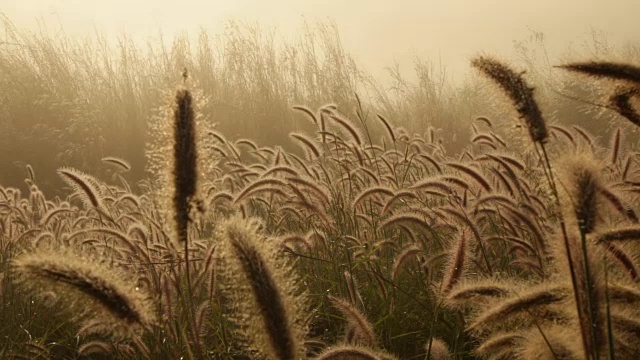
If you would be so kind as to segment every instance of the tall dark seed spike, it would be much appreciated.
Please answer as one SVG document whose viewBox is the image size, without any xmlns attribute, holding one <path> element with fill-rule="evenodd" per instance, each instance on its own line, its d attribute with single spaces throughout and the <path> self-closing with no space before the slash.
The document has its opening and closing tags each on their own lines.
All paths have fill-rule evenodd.
<svg viewBox="0 0 640 360">
<path fill-rule="evenodd" d="M 180 89 L 176 92 L 174 115 L 174 161 L 173 180 L 175 189 L 173 200 L 173 204 L 177 236 L 178 242 L 186 242 L 188 226 L 190 219 L 191 204 L 196 193 L 197 175 L 197 157 L 196 140 L 195 117 L 192 101 L 192 96 L 188 89 Z"/>
</svg>

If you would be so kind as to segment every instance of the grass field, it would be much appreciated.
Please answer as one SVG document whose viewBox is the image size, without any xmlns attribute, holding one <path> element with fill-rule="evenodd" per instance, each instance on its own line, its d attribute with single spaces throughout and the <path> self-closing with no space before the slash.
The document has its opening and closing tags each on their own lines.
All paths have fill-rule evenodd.
<svg viewBox="0 0 640 360">
<path fill-rule="evenodd" d="M 0 357 L 21 359 L 584 359 L 636 359 L 640 354 L 640 291 L 638 201 L 640 185 L 636 129 L 640 122 L 636 108 L 640 82 L 637 51 L 593 53 L 586 59 L 569 59 L 555 67 L 536 60 L 533 51 L 538 44 L 523 45 L 517 65 L 486 54 L 469 60 L 477 75 L 453 87 L 426 62 L 416 60 L 416 80 L 408 80 L 392 67 L 390 84 L 383 85 L 359 69 L 356 62 L 341 45 L 337 30 L 329 24 L 308 25 L 297 42 L 277 45 L 269 34 L 234 22 L 221 37 L 177 38 L 170 48 L 158 42 L 143 50 L 125 38 L 114 48 L 101 38 L 82 40 L 20 30 L 4 19 L 9 41 L 0 48 L 0 111 L 2 118 L 0 212 Z"/>
</svg>

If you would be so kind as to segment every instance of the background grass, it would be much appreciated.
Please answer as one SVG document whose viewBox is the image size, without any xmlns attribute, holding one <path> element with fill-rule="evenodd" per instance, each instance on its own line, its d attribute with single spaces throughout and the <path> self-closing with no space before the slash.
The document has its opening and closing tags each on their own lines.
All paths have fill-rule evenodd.
<svg viewBox="0 0 640 360">
<path fill-rule="evenodd" d="M 3 115 L 0 163 L 5 170 L 0 179 L 6 185 L 21 186 L 26 164 L 31 164 L 40 174 L 40 186 L 48 195 L 61 186 L 53 171 L 62 166 L 76 166 L 98 175 L 105 175 L 97 161 L 104 156 L 118 156 L 132 163 L 133 171 L 130 180 L 134 182 L 145 178 L 145 148 L 150 118 L 164 102 L 162 94 L 180 82 L 183 69 L 187 69 L 195 87 L 210 101 L 200 112 L 230 139 L 250 138 L 263 145 L 288 145 L 288 133 L 293 130 L 311 130 L 310 124 L 290 107 L 303 104 L 313 109 L 332 102 L 348 113 L 356 103 L 354 93 L 358 94 L 371 114 L 379 113 L 411 133 L 425 133 L 430 127 L 437 130 L 445 148 L 451 153 L 459 153 L 468 143 L 471 136 L 469 122 L 481 114 L 506 127 L 512 126 L 508 109 L 500 102 L 495 102 L 484 84 L 472 76 L 455 85 L 448 81 L 444 69 L 437 68 L 427 59 L 416 59 L 412 75 L 408 76 L 397 67 L 389 66 L 387 78 L 381 83 L 358 67 L 357 62 L 342 45 L 338 30 L 333 24 L 303 24 L 296 40 L 286 41 L 278 39 L 272 30 L 249 24 L 229 22 L 224 33 L 213 35 L 203 31 L 197 39 L 182 37 L 152 40 L 144 47 L 134 43 L 123 34 L 115 44 L 100 36 L 84 39 L 72 38 L 62 33 L 34 32 L 14 27 L 8 18 L 1 18 L 7 33 L 7 42 L 0 44 L 0 83 L 4 90 L 0 96 L 0 109 Z M 553 122 L 578 124 L 598 135 L 608 128 L 607 115 L 595 108 L 559 95 L 566 94 L 578 99 L 591 99 L 599 91 L 592 82 L 578 80 L 553 70 L 544 55 L 544 42 L 535 38 L 518 43 L 520 57 L 516 63 L 525 64 L 533 85 L 540 84 L 538 96 Z M 596 37 L 591 49 L 586 49 L 584 56 L 615 56 L 633 62 L 639 55 L 638 48 L 611 49 L 602 37 Z M 378 124 L 372 124 L 372 131 L 379 135 L 382 130 Z"/>
</svg>

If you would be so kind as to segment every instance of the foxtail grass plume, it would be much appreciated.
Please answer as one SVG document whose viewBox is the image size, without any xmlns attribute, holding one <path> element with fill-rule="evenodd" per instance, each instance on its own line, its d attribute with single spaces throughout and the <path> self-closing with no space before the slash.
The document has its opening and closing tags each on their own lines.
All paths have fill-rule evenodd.
<svg viewBox="0 0 640 360">
<path fill-rule="evenodd" d="M 83 322 L 92 320 L 99 325 L 93 329 L 118 338 L 129 338 L 154 324 L 156 320 L 150 296 L 136 287 L 136 280 L 122 270 L 109 265 L 96 257 L 79 253 L 75 250 L 67 249 L 37 248 L 17 256 L 13 262 L 13 269 L 17 282 L 41 298 L 51 300 L 47 295 L 51 290 L 58 295 L 53 302 L 62 302 L 74 321 Z"/>
<path fill-rule="evenodd" d="M 352 304 L 340 298 L 329 296 L 329 299 L 332 303 L 342 314 L 345 318 L 348 324 L 346 336 L 348 343 L 372 347 L 376 346 L 376 340 L 373 327 L 364 314 Z"/>
<path fill-rule="evenodd" d="M 538 359 L 542 360 L 569 359 L 581 359 L 585 358 L 583 348 L 579 342 L 575 337 L 575 331 L 572 324 L 565 324 L 561 325 L 552 325 L 539 328 L 533 328 L 526 332 L 521 334 L 522 338 L 519 341 L 514 357 L 520 359 Z"/>
<path fill-rule="evenodd" d="M 599 194 L 603 186 L 600 177 L 600 168 L 596 160 L 592 157 L 588 155 L 577 155 L 562 159 L 559 163 L 563 174 L 562 183 L 566 190 L 566 197 L 565 201 L 566 205 L 573 209 L 574 214 L 581 232 L 588 234 L 593 232 L 597 225 L 599 205 L 601 201 Z"/>
<path fill-rule="evenodd" d="M 256 224 L 241 218 L 236 217 L 225 221 L 220 227 L 219 248 L 216 261 L 219 273 L 222 277 L 221 283 L 223 293 L 231 299 L 233 318 L 239 327 L 248 347 L 270 359 L 292 360 L 304 357 L 304 341 L 306 333 L 306 301 L 304 296 L 296 286 L 297 280 L 293 273 L 290 265 L 279 251 L 279 242 L 264 238 L 259 232 Z"/>
<path fill-rule="evenodd" d="M 486 329 L 496 326 L 501 320 L 513 318 L 522 314 L 530 320 L 534 320 L 532 317 L 532 311 L 538 308 L 563 301 L 566 297 L 561 287 L 552 285 L 541 285 L 532 288 L 515 296 L 510 297 L 494 304 L 479 314 L 468 327 L 469 330 L 479 333 L 481 333 Z"/>
<path fill-rule="evenodd" d="M 506 65 L 496 59 L 481 56 L 472 60 L 470 64 L 501 87 L 505 94 L 510 98 L 514 105 L 520 116 L 525 122 L 528 128 L 531 139 L 535 142 L 540 143 L 544 143 L 548 137 L 548 133 L 544 119 L 533 94 L 535 90 L 526 83 L 521 73 L 517 73 Z"/>
<path fill-rule="evenodd" d="M 640 94 L 640 87 L 619 86 L 615 89 L 614 94 L 611 95 L 608 100 L 610 107 L 620 115 L 624 117 L 637 126 L 640 126 L 640 115 L 631 103 L 631 98 L 636 97 Z"/>
<path fill-rule="evenodd" d="M 636 85 L 640 85 L 640 67 L 628 64 L 602 61 L 592 61 L 590 62 L 579 62 L 558 66 L 556 67 L 569 71 L 583 74 L 598 78 L 627 81 Z"/>
<path fill-rule="evenodd" d="M 111 156 L 107 156 L 109 157 L 102 157 L 101 161 L 108 164 L 112 164 L 118 167 L 123 171 L 127 171 L 131 170 L 131 165 L 126 161 L 120 158 Z"/>
<path fill-rule="evenodd" d="M 182 88 L 177 90 L 175 99 L 173 131 L 174 131 L 173 174 L 172 172 L 174 186 L 173 205 L 177 239 L 181 243 L 187 241 L 187 231 L 196 194 L 198 174 L 197 166 L 196 127 L 195 114 L 192 102 L 192 96 L 189 90 Z"/>
<path fill-rule="evenodd" d="M 397 359 L 395 356 L 390 354 L 381 352 L 365 347 L 349 345 L 337 345 L 339 346 L 332 347 L 325 350 L 314 359 L 317 360 L 393 360 Z"/>
<path fill-rule="evenodd" d="M 452 356 L 448 347 L 446 343 L 442 339 L 438 338 L 433 338 L 425 344 L 425 349 L 430 359 L 435 360 L 451 360 Z"/>
<path fill-rule="evenodd" d="M 104 207 L 99 189 L 95 182 L 93 177 L 75 169 L 71 168 L 60 168 L 57 172 L 65 182 L 71 186 L 80 196 L 86 207 L 89 208 L 103 209 Z"/>
<path fill-rule="evenodd" d="M 596 160 L 587 155 L 565 158 L 563 167 L 565 174 L 563 184 L 566 190 L 564 205 L 569 209 L 573 209 L 573 215 L 569 214 L 566 218 L 568 224 L 577 223 L 578 231 L 570 231 L 566 237 L 565 253 L 572 276 L 575 303 L 577 308 L 584 347 L 588 357 L 594 359 L 599 357 L 605 345 L 604 317 L 602 310 L 604 299 L 604 281 L 600 272 L 603 265 L 599 262 L 601 252 L 586 235 L 593 233 L 597 230 L 597 221 L 600 217 L 599 212 L 600 194 L 603 187 L 599 176 L 601 172 Z"/>
<path fill-rule="evenodd" d="M 468 241 L 465 233 L 462 232 L 457 243 L 455 245 L 451 250 L 449 255 L 448 264 L 444 273 L 442 281 L 442 290 L 446 295 L 463 277 L 468 259 Z"/>
</svg>

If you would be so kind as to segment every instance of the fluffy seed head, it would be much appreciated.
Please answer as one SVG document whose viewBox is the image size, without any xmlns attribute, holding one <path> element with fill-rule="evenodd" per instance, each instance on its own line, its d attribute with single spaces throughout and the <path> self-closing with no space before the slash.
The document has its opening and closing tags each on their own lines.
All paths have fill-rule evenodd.
<svg viewBox="0 0 640 360">
<path fill-rule="evenodd" d="M 570 71 L 580 73 L 598 78 L 606 78 L 614 80 L 621 80 L 640 85 L 640 67 L 622 63 L 608 62 L 602 61 L 600 62 L 593 61 L 589 62 L 578 62 L 560 66 L 558 67 Z"/>
<path fill-rule="evenodd" d="M 562 183 L 565 188 L 566 192 L 565 206 L 572 208 L 579 227 L 581 231 L 586 234 L 593 232 L 595 228 L 598 215 L 599 196 L 598 195 L 602 187 L 600 177 L 600 170 L 596 161 L 588 155 L 575 155 L 560 161 L 561 165 L 560 169 L 563 169 L 563 178 Z"/>
<path fill-rule="evenodd" d="M 376 341 L 373 327 L 367 319 L 365 315 L 353 305 L 345 300 L 330 296 L 329 298 L 334 306 L 340 311 L 347 321 L 348 324 L 347 337 L 350 343 L 371 347 L 376 346 Z"/>
<path fill-rule="evenodd" d="M 278 252 L 280 242 L 267 239 L 260 235 L 255 223 L 236 217 L 226 221 L 220 226 L 219 247 L 217 254 L 217 271 L 222 277 L 223 293 L 230 298 L 233 305 L 232 317 L 240 328 L 248 347 L 270 358 L 279 359 L 298 359 L 304 356 L 304 339 L 306 332 L 305 298 L 296 287 L 297 279 L 292 273 L 290 265 Z"/>
<path fill-rule="evenodd" d="M 64 181 L 80 194 L 81 198 L 85 204 L 86 207 L 92 207 L 102 209 L 103 207 L 102 199 L 99 188 L 96 184 L 95 179 L 91 176 L 75 169 L 71 168 L 62 168 L 57 171 Z"/>
<path fill-rule="evenodd" d="M 533 96 L 534 89 L 528 86 L 521 74 L 517 73 L 501 62 L 493 58 L 480 56 L 472 60 L 472 66 L 479 70 L 483 74 L 499 85 L 504 92 L 511 100 L 514 104 L 520 116 L 525 122 L 528 128 L 530 136 L 534 142 L 544 143 L 548 137 L 548 133 L 544 119 L 536 101 Z"/>
<path fill-rule="evenodd" d="M 425 348 L 429 355 L 429 358 L 435 360 L 448 360 L 452 358 L 451 354 L 447 345 L 442 339 L 438 338 L 434 338 L 430 340 L 432 341 L 426 343 Z"/>
<path fill-rule="evenodd" d="M 195 113 L 193 107 L 191 93 L 186 89 L 182 88 L 177 91 L 175 99 L 173 131 L 174 131 L 173 174 L 174 191 L 173 200 L 174 218 L 176 227 L 177 239 L 181 242 L 187 241 L 187 230 L 191 217 L 192 205 L 196 194 L 198 173 L 197 164 L 196 131 Z"/>
<path fill-rule="evenodd" d="M 136 287 L 136 280 L 122 270 L 113 267 L 93 256 L 86 255 L 70 249 L 52 249 L 43 247 L 26 252 L 13 259 L 13 269 L 18 283 L 38 296 L 51 299 L 47 294 L 52 291 L 58 295 L 53 302 L 63 301 L 65 308 L 69 309 L 74 320 L 79 321 L 94 320 L 101 325 L 94 329 L 117 337 L 130 337 L 156 322 L 150 296 Z"/>
<path fill-rule="evenodd" d="M 631 103 L 631 98 L 636 97 L 640 94 L 640 90 L 638 87 L 618 86 L 612 95 L 609 97 L 608 101 L 611 108 L 619 114 L 627 119 L 637 126 L 640 126 L 640 115 Z"/>
</svg>

